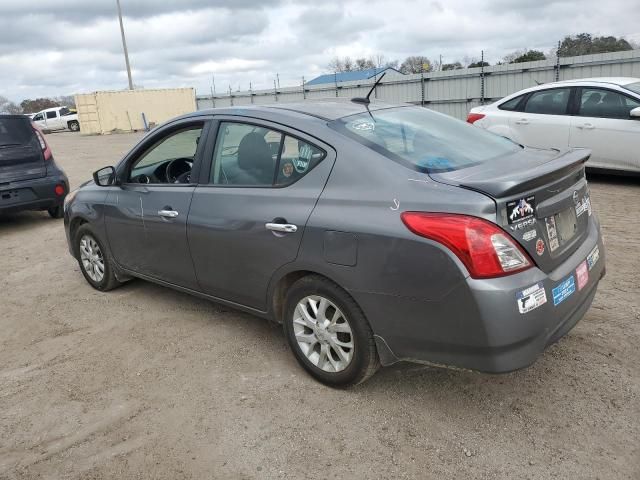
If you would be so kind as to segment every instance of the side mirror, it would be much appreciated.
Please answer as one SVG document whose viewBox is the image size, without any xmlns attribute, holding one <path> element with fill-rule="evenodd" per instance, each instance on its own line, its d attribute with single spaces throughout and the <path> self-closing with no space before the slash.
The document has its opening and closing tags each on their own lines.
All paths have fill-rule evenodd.
<svg viewBox="0 0 640 480">
<path fill-rule="evenodd" d="M 116 174 L 114 166 L 109 166 L 98 170 L 93 173 L 93 178 L 96 185 L 104 187 L 114 185 L 116 184 Z"/>
<path fill-rule="evenodd" d="M 637 108 L 632 109 L 629 114 L 631 119 L 640 120 L 640 107 L 635 107 Z"/>
</svg>

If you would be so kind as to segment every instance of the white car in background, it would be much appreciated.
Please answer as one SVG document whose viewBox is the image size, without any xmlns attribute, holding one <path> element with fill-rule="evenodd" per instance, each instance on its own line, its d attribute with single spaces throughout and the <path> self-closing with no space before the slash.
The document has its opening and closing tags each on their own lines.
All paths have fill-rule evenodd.
<svg viewBox="0 0 640 480">
<path fill-rule="evenodd" d="M 76 132 L 80 130 L 80 125 L 78 119 L 77 113 L 65 106 L 59 107 L 49 108 L 41 111 L 32 116 L 32 121 L 40 128 L 44 131 L 50 131 L 67 129 Z"/>
<path fill-rule="evenodd" d="M 640 78 L 591 78 L 544 84 L 517 92 L 489 105 L 474 108 L 470 110 L 466 121 L 528 147 L 565 149 L 570 148 L 589 148 L 593 153 L 586 167 L 601 169 L 635 172 L 640 173 Z"/>
</svg>

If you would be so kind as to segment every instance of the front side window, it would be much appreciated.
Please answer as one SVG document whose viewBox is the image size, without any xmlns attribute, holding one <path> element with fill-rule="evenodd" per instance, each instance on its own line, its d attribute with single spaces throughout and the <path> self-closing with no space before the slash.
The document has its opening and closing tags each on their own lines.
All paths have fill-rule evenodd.
<svg viewBox="0 0 640 480">
<path fill-rule="evenodd" d="M 492 159 L 518 151 L 522 148 L 509 140 L 448 116 L 420 107 L 396 107 L 357 114 L 338 119 L 331 123 L 331 127 L 357 141 L 389 158 L 419 171 L 438 172 L 457 170 L 488 161 Z"/>
<path fill-rule="evenodd" d="M 56 111 L 48 111 L 50 112 L 46 112 L 46 115 L 47 119 L 52 119 L 57 117 L 57 115 Z"/>
<path fill-rule="evenodd" d="M 308 172 L 325 157 L 324 151 L 306 142 L 286 134 L 260 126 L 233 122 L 223 122 L 220 126 L 215 150 L 213 166 L 210 177 L 210 183 L 220 185 L 249 186 L 286 186 L 292 184 Z"/>
<path fill-rule="evenodd" d="M 140 156 L 132 165 L 130 170 L 129 181 L 136 183 L 187 183 L 191 180 L 188 176 L 192 168 L 203 126 L 198 124 L 169 134 L 157 142 Z"/>
<path fill-rule="evenodd" d="M 630 110 L 640 106 L 640 102 L 632 99 L 624 95 L 608 90 L 593 88 L 582 88 L 580 100 L 580 105 L 578 111 L 578 115 L 588 117 L 594 117 L 618 119 L 626 119 L 630 118 Z"/>
<path fill-rule="evenodd" d="M 38 114 L 33 117 L 33 121 L 40 121 L 44 119 L 44 117 L 42 113 Z"/>
<path fill-rule="evenodd" d="M 566 114 L 570 93 L 570 89 L 566 88 L 562 88 L 560 89 L 554 89 L 538 91 L 532 93 L 526 103 L 524 111 L 528 113 L 556 115 L 562 115 Z"/>
</svg>

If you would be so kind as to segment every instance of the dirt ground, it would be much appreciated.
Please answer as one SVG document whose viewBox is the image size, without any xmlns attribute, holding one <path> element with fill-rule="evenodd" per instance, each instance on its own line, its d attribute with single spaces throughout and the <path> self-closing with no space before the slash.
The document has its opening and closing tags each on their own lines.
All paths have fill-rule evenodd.
<svg viewBox="0 0 640 480">
<path fill-rule="evenodd" d="M 501 376 L 443 370 L 406 364 L 383 369 L 365 384 L 348 391 L 332 390 L 312 380 L 296 363 L 280 330 L 250 315 L 138 280 L 108 294 L 97 292 L 87 284 L 66 248 L 62 220 L 51 220 L 46 213 L 22 213 L 0 218 L 0 479 L 53 478 L 89 479 L 322 478 L 640 479 L 640 212 L 640 182 L 598 176 L 591 179 L 592 203 L 601 220 L 606 238 L 608 273 L 588 314 L 568 336 L 547 350 L 537 363 L 525 370 Z M 87 136 L 64 133 L 47 135 L 57 159 L 76 187 L 99 167 L 115 163 L 135 142 L 139 135 Z"/>
</svg>

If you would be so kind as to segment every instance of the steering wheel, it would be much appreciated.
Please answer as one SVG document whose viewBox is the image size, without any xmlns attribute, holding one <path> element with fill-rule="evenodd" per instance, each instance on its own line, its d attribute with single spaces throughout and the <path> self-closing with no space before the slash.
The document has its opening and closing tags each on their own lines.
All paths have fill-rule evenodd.
<svg viewBox="0 0 640 480">
<path fill-rule="evenodd" d="M 172 160 L 167 164 L 165 172 L 166 181 L 169 183 L 185 183 L 185 181 L 190 175 L 193 163 L 193 159 L 187 158 L 177 158 Z"/>
</svg>

